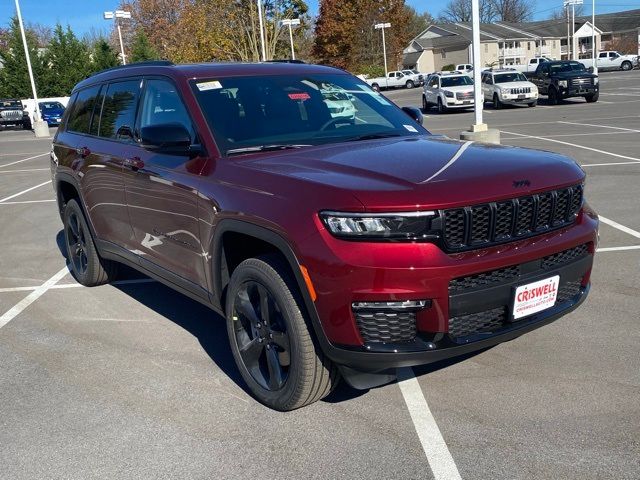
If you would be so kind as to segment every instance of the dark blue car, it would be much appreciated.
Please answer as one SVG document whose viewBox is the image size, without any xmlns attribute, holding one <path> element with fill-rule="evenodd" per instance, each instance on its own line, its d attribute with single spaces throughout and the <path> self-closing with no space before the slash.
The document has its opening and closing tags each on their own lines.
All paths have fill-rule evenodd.
<svg viewBox="0 0 640 480">
<path fill-rule="evenodd" d="M 51 102 L 39 102 L 39 106 L 41 111 L 42 119 L 44 121 L 46 121 L 49 126 L 57 126 L 60 124 L 62 116 L 64 112 L 65 108 L 60 102 L 55 101 Z"/>
</svg>

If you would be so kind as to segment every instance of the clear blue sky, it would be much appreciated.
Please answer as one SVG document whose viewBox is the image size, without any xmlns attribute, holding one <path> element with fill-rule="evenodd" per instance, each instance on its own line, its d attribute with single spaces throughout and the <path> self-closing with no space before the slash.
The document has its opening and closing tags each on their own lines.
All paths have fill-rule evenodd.
<svg viewBox="0 0 640 480">
<path fill-rule="evenodd" d="M 79 36 L 93 28 L 108 30 L 110 24 L 102 18 L 102 11 L 115 9 L 119 2 L 115 0 L 20 0 L 24 22 L 36 22 L 52 26 L 58 21 L 64 25 L 69 24 Z M 603 13 L 640 8 L 640 0 L 596 0 L 596 13 Z M 419 11 L 428 11 L 436 17 L 448 0 L 407 0 L 409 4 L 413 6 Z M 562 4 L 562 0 L 537 0 L 535 19 L 542 19 L 547 18 L 551 11 Z M 15 10 L 14 0 L 0 0 L 0 25 L 6 26 Z M 307 0 L 313 12 L 317 12 L 318 0 Z M 585 13 L 591 13 L 591 4 L 590 0 L 585 0 Z"/>
</svg>

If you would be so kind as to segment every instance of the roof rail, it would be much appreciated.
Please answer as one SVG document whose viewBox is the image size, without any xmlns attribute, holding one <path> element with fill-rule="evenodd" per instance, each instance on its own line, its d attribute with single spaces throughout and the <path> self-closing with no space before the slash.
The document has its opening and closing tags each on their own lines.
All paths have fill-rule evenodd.
<svg viewBox="0 0 640 480">
<path fill-rule="evenodd" d="M 130 68 L 134 67 L 149 66 L 172 66 L 176 65 L 172 62 L 167 60 L 154 60 L 150 61 L 146 61 L 131 63 L 125 65 L 121 65 L 102 70 L 95 73 L 86 78 L 89 78 L 102 73 L 118 70 Z"/>
</svg>

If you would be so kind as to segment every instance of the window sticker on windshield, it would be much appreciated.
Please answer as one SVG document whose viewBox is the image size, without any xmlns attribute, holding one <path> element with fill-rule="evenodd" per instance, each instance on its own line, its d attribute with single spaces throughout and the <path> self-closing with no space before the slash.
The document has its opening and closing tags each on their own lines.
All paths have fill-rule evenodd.
<svg viewBox="0 0 640 480">
<path fill-rule="evenodd" d="M 361 90 L 374 98 L 379 103 L 386 106 L 390 106 L 391 104 L 379 93 L 373 90 L 366 86 L 362 85 L 358 85 L 358 86 Z"/>
<path fill-rule="evenodd" d="M 221 83 L 218 81 L 210 81 L 206 82 L 201 82 L 196 84 L 197 87 L 199 91 L 205 91 L 219 89 L 223 88 Z"/>
<path fill-rule="evenodd" d="M 309 94 L 305 92 L 302 92 L 298 93 L 289 93 L 288 96 L 291 100 L 298 101 L 305 101 L 310 99 L 311 98 Z"/>
<path fill-rule="evenodd" d="M 403 125 L 405 129 L 409 131 L 414 133 L 418 133 L 418 131 L 414 126 L 410 125 Z"/>
</svg>

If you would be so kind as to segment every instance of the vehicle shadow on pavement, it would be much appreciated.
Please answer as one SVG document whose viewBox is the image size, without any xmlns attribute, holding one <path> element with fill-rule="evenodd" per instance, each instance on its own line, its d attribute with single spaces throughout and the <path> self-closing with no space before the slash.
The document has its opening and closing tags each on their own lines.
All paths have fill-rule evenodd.
<svg viewBox="0 0 640 480">
<path fill-rule="evenodd" d="M 241 388 L 250 396 L 250 393 L 237 369 L 229 345 L 226 328 L 225 319 L 209 308 L 157 282 L 151 283 L 136 283 L 122 284 L 116 283 L 111 285 L 129 296 L 136 301 L 149 308 L 184 329 L 196 338 L 206 353 L 227 377 Z M 124 265 L 120 265 L 117 280 L 118 282 L 127 280 L 148 279 L 145 275 Z M 56 235 L 56 241 L 62 255 L 67 259 L 67 254 L 62 230 Z"/>
</svg>

